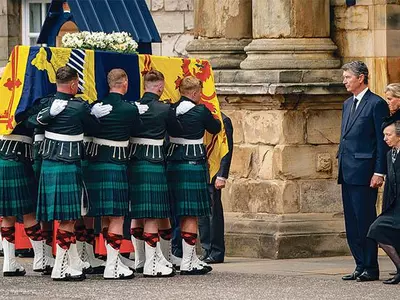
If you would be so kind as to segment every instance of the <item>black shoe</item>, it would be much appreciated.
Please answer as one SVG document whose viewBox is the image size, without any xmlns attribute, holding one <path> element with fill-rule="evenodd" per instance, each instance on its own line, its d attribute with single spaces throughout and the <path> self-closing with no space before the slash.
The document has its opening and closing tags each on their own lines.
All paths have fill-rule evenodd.
<svg viewBox="0 0 400 300">
<path fill-rule="evenodd" d="M 204 275 L 210 272 L 209 268 L 205 268 L 199 269 L 194 268 L 190 271 L 182 271 L 181 269 L 180 274 L 181 275 Z"/>
<path fill-rule="evenodd" d="M 346 275 L 345 274 L 342 278 L 342 280 L 348 281 L 351 280 L 355 280 L 360 276 L 362 272 L 355 270 L 353 273 Z"/>
<path fill-rule="evenodd" d="M 19 249 L 15 251 L 15 256 L 19 257 L 20 258 L 32 258 L 34 257 L 34 253 L 32 249 Z"/>
<path fill-rule="evenodd" d="M 16 271 L 9 271 L 3 272 L 3 276 L 6 277 L 16 277 L 23 276 L 27 273 L 26 272 L 25 270 L 21 270 L 21 272 L 18 268 Z"/>
<path fill-rule="evenodd" d="M 396 284 L 400 283 L 400 274 L 395 273 L 397 274 L 394 277 L 387 280 L 383 281 L 384 284 Z"/>
<path fill-rule="evenodd" d="M 210 252 L 206 250 L 203 249 L 202 254 L 203 255 L 199 256 L 199 258 L 202 262 L 203 261 L 209 257 Z"/>
<path fill-rule="evenodd" d="M 370 273 L 372 272 L 365 271 L 357 278 L 357 282 L 363 282 L 374 281 L 379 280 L 379 273 L 372 274 L 374 273 Z"/>
<path fill-rule="evenodd" d="M 223 260 L 217 260 L 212 257 L 208 256 L 210 257 L 208 257 L 205 259 L 203 261 L 208 264 L 217 264 L 222 263 L 225 261 Z"/>
</svg>

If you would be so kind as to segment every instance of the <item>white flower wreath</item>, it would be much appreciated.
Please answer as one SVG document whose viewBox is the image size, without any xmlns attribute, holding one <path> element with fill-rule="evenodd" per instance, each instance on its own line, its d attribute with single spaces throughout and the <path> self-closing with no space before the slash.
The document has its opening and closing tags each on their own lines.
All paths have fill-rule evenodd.
<svg viewBox="0 0 400 300">
<path fill-rule="evenodd" d="M 138 45 L 128 32 L 114 32 L 109 34 L 102 32 L 94 32 L 82 31 L 84 32 L 70 33 L 66 33 L 62 38 L 62 46 L 68 48 L 79 48 L 96 50 L 113 51 L 123 53 L 135 53 Z"/>
</svg>

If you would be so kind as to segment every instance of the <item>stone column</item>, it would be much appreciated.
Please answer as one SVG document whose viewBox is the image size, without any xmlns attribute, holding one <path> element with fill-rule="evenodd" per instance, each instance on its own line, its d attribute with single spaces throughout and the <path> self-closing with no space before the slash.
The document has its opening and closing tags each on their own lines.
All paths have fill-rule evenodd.
<svg viewBox="0 0 400 300">
<path fill-rule="evenodd" d="M 21 43 L 21 17 L 20 13 L 21 9 L 21 0 L 0 0 L 0 66 L 4 66 L 7 62 L 10 54 L 14 46 Z"/>
<path fill-rule="evenodd" d="M 245 49 L 247 57 L 240 65 L 242 69 L 317 69 L 328 69 L 340 67 L 340 60 L 334 57 L 334 52 L 337 48 L 330 38 L 330 0 L 252 0 L 253 10 L 253 40 Z"/>
<path fill-rule="evenodd" d="M 188 44 L 186 48 L 190 56 L 208 59 L 214 69 L 230 69 L 239 68 L 240 63 L 246 56 L 243 48 L 249 43 L 252 36 L 251 0 L 195 0 L 195 35 L 196 39 Z"/>
</svg>

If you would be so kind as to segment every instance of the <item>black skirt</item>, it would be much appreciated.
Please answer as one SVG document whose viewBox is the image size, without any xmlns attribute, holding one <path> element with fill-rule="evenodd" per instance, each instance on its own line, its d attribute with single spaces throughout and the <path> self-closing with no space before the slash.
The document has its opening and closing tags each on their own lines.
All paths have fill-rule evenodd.
<svg viewBox="0 0 400 300">
<path fill-rule="evenodd" d="M 367 237 L 373 239 L 378 243 L 394 246 L 396 249 L 400 249 L 400 201 L 396 200 L 391 207 L 382 213 L 374 222 L 370 227 Z"/>
</svg>

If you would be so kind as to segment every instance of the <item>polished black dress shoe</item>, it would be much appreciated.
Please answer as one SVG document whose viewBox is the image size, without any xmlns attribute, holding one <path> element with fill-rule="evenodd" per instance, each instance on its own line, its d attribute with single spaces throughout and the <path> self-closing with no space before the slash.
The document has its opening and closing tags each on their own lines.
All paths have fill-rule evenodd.
<svg viewBox="0 0 400 300">
<path fill-rule="evenodd" d="M 396 273 L 396 275 L 394 277 L 387 280 L 383 281 L 384 284 L 396 284 L 400 283 L 400 274 Z"/>
<path fill-rule="evenodd" d="M 361 272 L 359 271 L 354 271 L 353 273 L 346 275 L 345 274 L 342 278 L 342 280 L 348 281 L 349 280 L 356 280 L 361 274 Z"/>
<path fill-rule="evenodd" d="M 215 264 L 222 263 L 225 261 L 223 260 L 217 260 L 212 257 L 208 256 L 210 257 L 208 257 L 205 259 L 203 261 L 208 264 Z"/>
<path fill-rule="evenodd" d="M 357 282 L 363 282 L 374 281 L 379 280 L 379 274 L 373 274 L 367 271 L 365 271 L 357 278 Z"/>
</svg>

